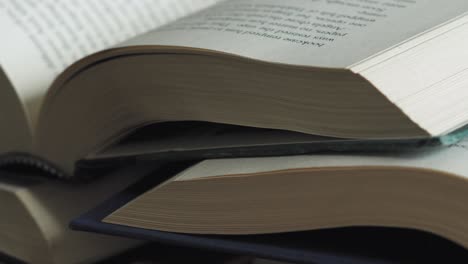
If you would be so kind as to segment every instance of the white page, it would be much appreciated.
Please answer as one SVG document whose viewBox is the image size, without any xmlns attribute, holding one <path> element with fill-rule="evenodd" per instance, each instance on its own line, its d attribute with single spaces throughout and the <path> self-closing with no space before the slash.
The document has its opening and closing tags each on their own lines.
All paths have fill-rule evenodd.
<svg viewBox="0 0 468 264">
<path fill-rule="evenodd" d="M 368 154 L 338 155 L 328 154 L 261 158 L 246 158 L 230 159 L 208 160 L 201 162 L 181 173 L 176 180 L 188 180 L 207 177 L 226 175 L 246 174 L 281 170 L 307 168 L 353 167 L 368 166 L 383 166 L 406 167 L 428 169 L 450 173 L 468 179 L 468 137 L 462 141 L 449 147 L 444 147 L 428 149 L 424 151 L 382 154 Z"/>
<path fill-rule="evenodd" d="M 224 2 L 208 9 L 200 14 L 180 20 L 167 26 L 129 41 L 124 45 L 174 45 L 210 49 L 277 63 L 336 68 L 345 68 L 402 42 L 416 35 L 454 19 L 468 11 L 468 1 L 464 0 L 439 1 L 429 0 L 335 0 L 238 0 Z"/>
<path fill-rule="evenodd" d="M 0 0 L 0 31 L 3 35 L 0 44 L 0 63 L 24 103 L 29 114 L 32 130 L 44 95 L 56 76 L 68 66 L 77 60 L 92 53 L 109 47 L 184 16 L 200 10 L 220 0 L 102 0 L 98 1 L 90 0 L 41 0 L 37 1 L 15 0 Z"/>
</svg>

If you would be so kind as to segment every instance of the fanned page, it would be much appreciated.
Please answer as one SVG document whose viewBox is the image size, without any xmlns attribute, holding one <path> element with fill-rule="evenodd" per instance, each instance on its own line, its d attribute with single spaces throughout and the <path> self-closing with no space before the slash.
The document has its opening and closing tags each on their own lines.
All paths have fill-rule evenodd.
<svg viewBox="0 0 468 264">
<path fill-rule="evenodd" d="M 355 0 L 339 1 L 317 0 L 293 0 L 289 1 L 273 0 L 239 0 L 223 2 L 193 16 L 185 18 L 125 43 L 120 46 L 145 45 L 173 45 L 215 50 L 272 62 L 307 66 L 337 68 L 345 68 L 453 19 L 468 11 L 468 2 L 464 0 L 452 0 L 449 5 L 442 1 L 418 0 L 387 0 L 367 1 Z"/>
<path fill-rule="evenodd" d="M 409 228 L 434 233 L 468 248 L 468 233 L 466 202 L 468 198 L 467 150 L 468 140 L 447 148 L 424 152 L 358 155 L 318 155 L 287 157 L 216 160 L 208 160 L 189 168 L 163 184 L 145 192 L 104 218 L 103 222 L 153 230 L 197 234 L 255 234 L 278 233 L 352 226 L 376 226 Z"/>
<path fill-rule="evenodd" d="M 104 49 L 143 33 L 212 5 L 220 0 L 143 0 L 139 1 L 113 0 L 94 1 L 90 0 L 77 1 L 69 0 L 60 1 L 50 0 L 40 1 L 0 1 L 0 30 L 4 36 L 0 42 L 0 58 L 1 66 L 14 86 L 27 111 L 30 129 L 34 129 L 37 116 L 44 96 L 48 88 L 56 76 L 69 65 L 88 54 Z"/>
<path fill-rule="evenodd" d="M 364 1 L 358 0 L 338 1 L 316 0 L 240 0 L 221 3 L 198 14 L 168 25 L 123 44 L 123 46 L 142 45 L 164 45 L 185 46 L 217 51 L 275 63 L 323 68 L 346 69 L 362 77 L 370 83 L 417 126 L 431 136 L 444 135 L 468 123 L 468 109 L 465 103 L 468 98 L 467 86 L 468 50 L 468 0 L 455 0 L 450 2 L 423 0 L 386 0 Z"/>
</svg>

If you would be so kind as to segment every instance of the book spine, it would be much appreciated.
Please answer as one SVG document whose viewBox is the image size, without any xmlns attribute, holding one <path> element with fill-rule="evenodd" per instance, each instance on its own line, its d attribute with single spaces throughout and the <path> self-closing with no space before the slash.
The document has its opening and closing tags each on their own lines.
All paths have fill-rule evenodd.
<svg viewBox="0 0 468 264">
<path fill-rule="evenodd" d="M 17 168 L 32 169 L 38 171 L 38 175 L 46 177 L 65 180 L 71 178 L 55 165 L 45 160 L 33 155 L 25 153 L 17 152 L 11 152 L 4 154 L 0 155 L 0 169 Z"/>
</svg>

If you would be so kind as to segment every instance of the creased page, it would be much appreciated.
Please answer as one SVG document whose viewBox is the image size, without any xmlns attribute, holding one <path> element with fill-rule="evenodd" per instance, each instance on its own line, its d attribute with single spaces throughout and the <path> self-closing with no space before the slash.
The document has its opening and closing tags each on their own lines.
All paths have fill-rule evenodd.
<svg viewBox="0 0 468 264">
<path fill-rule="evenodd" d="M 141 0 L 137 1 L 117 0 L 83 0 L 79 1 L 69 0 L 58 1 L 54 0 L 28 1 L 17 0 L 0 0 L 0 30 L 3 36 L 0 42 L 0 63 L 19 94 L 30 115 L 32 129 L 43 97 L 55 77 L 68 66 L 79 59 L 94 52 L 104 49 L 165 24 L 214 4 L 218 0 Z"/>
<path fill-rule="evenodd" d="M 321 67 L 344 68 L 395 45 L 416 35 L 448 21 L 468 11 L 468 1 L 464 0 L 441 1 L 423 0 L 374 0 L 370 1 L 358 0 L 292 0 L 288 1 L 278 0 L 239 0 L 223 2 L 193 16 L 184 19 L 125 43 L 125 45 L 150 45 L 154 44 L 187 46 L 215 50 L 273 62 Z"/>
</svg>

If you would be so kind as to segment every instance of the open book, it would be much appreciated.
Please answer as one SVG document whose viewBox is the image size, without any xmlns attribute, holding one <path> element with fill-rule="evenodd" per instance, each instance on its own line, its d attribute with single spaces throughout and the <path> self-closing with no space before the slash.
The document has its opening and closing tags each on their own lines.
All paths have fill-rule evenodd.
<svg viewBox="0 0 468 264">
<path fill-rule="evenodd" d="M 140 194 L 112 212 L 108 211 L 102 222 L 128 227 L 142 228 L 140 234 L 152 230 L 197 234 L 263 234 L 357 226 L 378 226 L 416 229 L 436 234 L 468 248 L 468 172 L 468 138 L 449 148 L 400 154 L 320 155 L 259 158 L 220 159 L 203 161 L 179 173 L 171 179 Z"/>
<path fill-rule="evenodd" d="M 94 207 L 97 202 L 101 202 L 145 176 L 149 175 L 159 167 L 155 164 L 151 166 L 127 167 L 88 183 L 71 184 L 61 181 L 39 178 L 36 173 L 21 173 L 17 171 L 9 173 L 2 170 L 0 177 L 0 208 L 2 209 L 0 221 L 0 255 L 5 254 L 27 263 L 44 263 L 51 264 L 74 263 L 92 263 L 144 243 L 144 241 L 138 240 L 118 239 L 114 237 L 99 236 L 95 234 L 74 232 L 67 228 L 69 221 L 84 211 Z M 0 257 L 0 263 L 4 263 Z"/>
<path fill-rule="evenodd" d="M 0 59 L 2 70 L 0 96 L 0 152 L 6 158 L 32 156 L 48 162 L 71 175 L 75 161 L 96 152 L 137 128 L 150 123 L 179 120 L 195 120 L 289 130 L 327 136 L 354 138 L 406 138 L 440 136 L 464 125 L 468 122 L 467 96 L 468 38 L 468 1 L 453 0 L 449 5 L 439 1 L 403 1 L 381 0 L 368 2 L 354 1 L 293 0 L 287 2 L 276 0 L 199 1 L 141 1 L 129 3 L 122 1 L 39 3 L 6 3 L 1 6 L 0 26 L 7 37 L 0 42 Z M 107 50 L 79 59 L 85 55 L 111 47 Z"/>
</svg>

